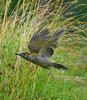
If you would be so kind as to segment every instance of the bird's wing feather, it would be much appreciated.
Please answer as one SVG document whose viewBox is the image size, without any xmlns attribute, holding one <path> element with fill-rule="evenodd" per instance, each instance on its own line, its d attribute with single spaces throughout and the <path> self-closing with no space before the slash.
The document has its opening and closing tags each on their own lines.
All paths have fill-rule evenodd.
<svg viewBox="0 0 87 100">
<path fill-rule="evenodd" d="M 52 48 L 47 47 L 43 46 L 40 50 L 38 54 L 38 57 L 51 57 L 53 55 L 54 51 Z"/>
<path fill-rule="evenodd" d="M 66 29 L 60 29 L 62 30 L 58 30 L 53 34 L 52 38 L 50 38 L 40 50 L 38 56 L 51 57 L 54 53 L 55 48 L 56 49 L 58 42 L 59 39 L 62 35 Z"/>
<path fill-rule="evenodd" d="M 49 30 L 47 29 L 42 30 L 42 28 L 41 28 L 36 32 L 35 32 L 33 36 L 29 42 L 29 43 L 40 40 L 47 36 L 49 34 Z"/>
<path fill-rule="evenodd" d="M 39 48 L 43 45 L 44 45 L 47 40 L 51 38 L 50 37 L 49 35 L 48 37 L 49 31 L 48 29 L 41 30 L 43 29 L 41 27 L 33 36 L 29 42 L 28 46 L 30 50 L 31 52 L 32 50 L 32 53 L 37 49 L 39 53 L 39 49 L 37 48 Z"/>
</svg>

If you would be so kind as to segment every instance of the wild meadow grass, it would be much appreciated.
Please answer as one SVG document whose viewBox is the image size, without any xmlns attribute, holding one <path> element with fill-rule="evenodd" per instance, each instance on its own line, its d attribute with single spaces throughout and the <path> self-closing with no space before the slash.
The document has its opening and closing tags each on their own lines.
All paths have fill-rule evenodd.
<svg viewBox="0 0 87 100">
<path fill-rule="evenodd" d="M 47 7 L 41 7 L 39 3 L 37 5 L 32 1 L 25 0 L 21 6 L 19 8 L 19 3 L 18 3 L 13 12 L 11 16 L 8 17 L 7 14 L 8 8 L 11 1 L 9 0 L 8 0 L 5 7 L 0 9 L 0 12 L 3 9 L 4 13 L 4 18 L 0 20 L 0 100 L 86 100 L 87 98 L 87 37 L 87 31 L 86 27 L 87 23 L 86 22 L 82 22 L 78 19 L 74 19 L 77 15 L 77 13 L 75 17 L 71 16 L 67 17 L 65 16 L 68 15 L 75 13 L 73 12 L 69 12 L 69 7 L 70 7 L 76 2 L 73 2 L 67 3 L 62 6 L 63 2 L 63 0 L 59 3 L 59 0 L 54 2 L 55 3 L 50 4 L 50 2 L 45 6 Z M 67 71 L 63 71 L 52 68 L 51 67 L 52 72 L 50 75 L 50 70 L 45 69 L 41 68 L 37 68 L 37 66 L 21 58 L 16 56 L 15 53 L 23 51 L 29 51 L 28 48 L 28 43 L 32 36 L 33 36 L 34 32 L 36 32 L 40 26 L 43 26 L 43 28 L 49 28 L 51 32 L 52 33 L 59 29 L 63 28 L 67 28 L 67 30 L 60 40 L 58 46 L 52 59 L 53 60 L 58 63 L 62 64 L 70 69 Z M 54 10 L 50 11 L 53 7 Z"/>
</svg>

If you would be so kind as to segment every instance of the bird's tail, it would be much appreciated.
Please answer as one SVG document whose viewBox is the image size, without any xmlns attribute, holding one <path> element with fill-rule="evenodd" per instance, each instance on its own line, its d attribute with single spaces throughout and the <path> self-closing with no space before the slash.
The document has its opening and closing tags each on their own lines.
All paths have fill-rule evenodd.
<svg viewBox="0 0 87 100">
<path fill-rule="evenodd" d="M 54 62 L 53 67 L 59 69 L 59 70 L 63 69 L 64 70 L 68 70 L 68 68 L 63 66 L 63 65 L 55 63 Z"/>
</svg>

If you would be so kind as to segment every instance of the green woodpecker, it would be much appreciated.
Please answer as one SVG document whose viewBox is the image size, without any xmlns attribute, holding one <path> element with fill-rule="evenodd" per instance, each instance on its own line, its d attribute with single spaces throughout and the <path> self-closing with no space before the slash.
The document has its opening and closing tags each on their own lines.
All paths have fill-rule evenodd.
<svg viewBox="0 0 87 100">
<path fill-rule="evenodd" d="M 33 36 L 29 42 L 28 46 L 30 50 L 31 53 L 26 52 L 16 53 L 16 55 L 18 55 L 27 60 L 32 62 L 33 63 L 42 67 L 46 69 L 47 69 L 52 66 L 53 67 L 59 69 L 67 70 L 69 68 L 62 66 L 64 65 L 58 64 L 54 62 L 49 59 L 54 53 L 54 50 L 57 46 L 59 38 L 61 37 L 66 30 L 66 28 L 59 30 L 56 31 L 53 35 L 49 35 L 50 31 L 49 33 L 49 29 L 42 29 L 42 28 L 38 30 Z M 36 55 L 33 54 L 36 53 Z"/>
</svg>

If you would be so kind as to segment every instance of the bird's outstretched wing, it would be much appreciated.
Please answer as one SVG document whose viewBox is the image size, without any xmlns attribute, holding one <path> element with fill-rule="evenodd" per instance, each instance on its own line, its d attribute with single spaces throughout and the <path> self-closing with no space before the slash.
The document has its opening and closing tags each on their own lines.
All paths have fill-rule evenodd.
<svg viewBox="0 0 87 100">
<path fill-rule="evenodd" d="M 40 28 L 33 36 L 29 42 L 28 46 L 31 52 L 33 53 L 35 53 L 33 52 L 38 53 L 41 48 L 46 42 L 49 38 L 50 40 L 50 36 L 48 36 L 50 32 L 49 31 L 48 29 L 44 29 Z"/>
<path fill-rule="evenodd" d="M 57 30 L 53 35 L 45 44 L 40 50 L 38 54 L 38 56 L 43 57 L 50 57 L 54 54 L 54 50 L 57 46 L 59 38 L 62 36 L 66 29 L 64 28 L 65 29 Z"/>
<path fill-rule="evenodd" d="M 42 38 L 45 37 L 50 33 L 48 29 L 44 29 L 44 31 L 41 27 L 37 32 L 35 32 L 33 36 L 29 42 L 30 43 L 34 42 L 35 40 L 35 42 L 39 40 L 40 40 L 44 39 Z"/>
</svg>

